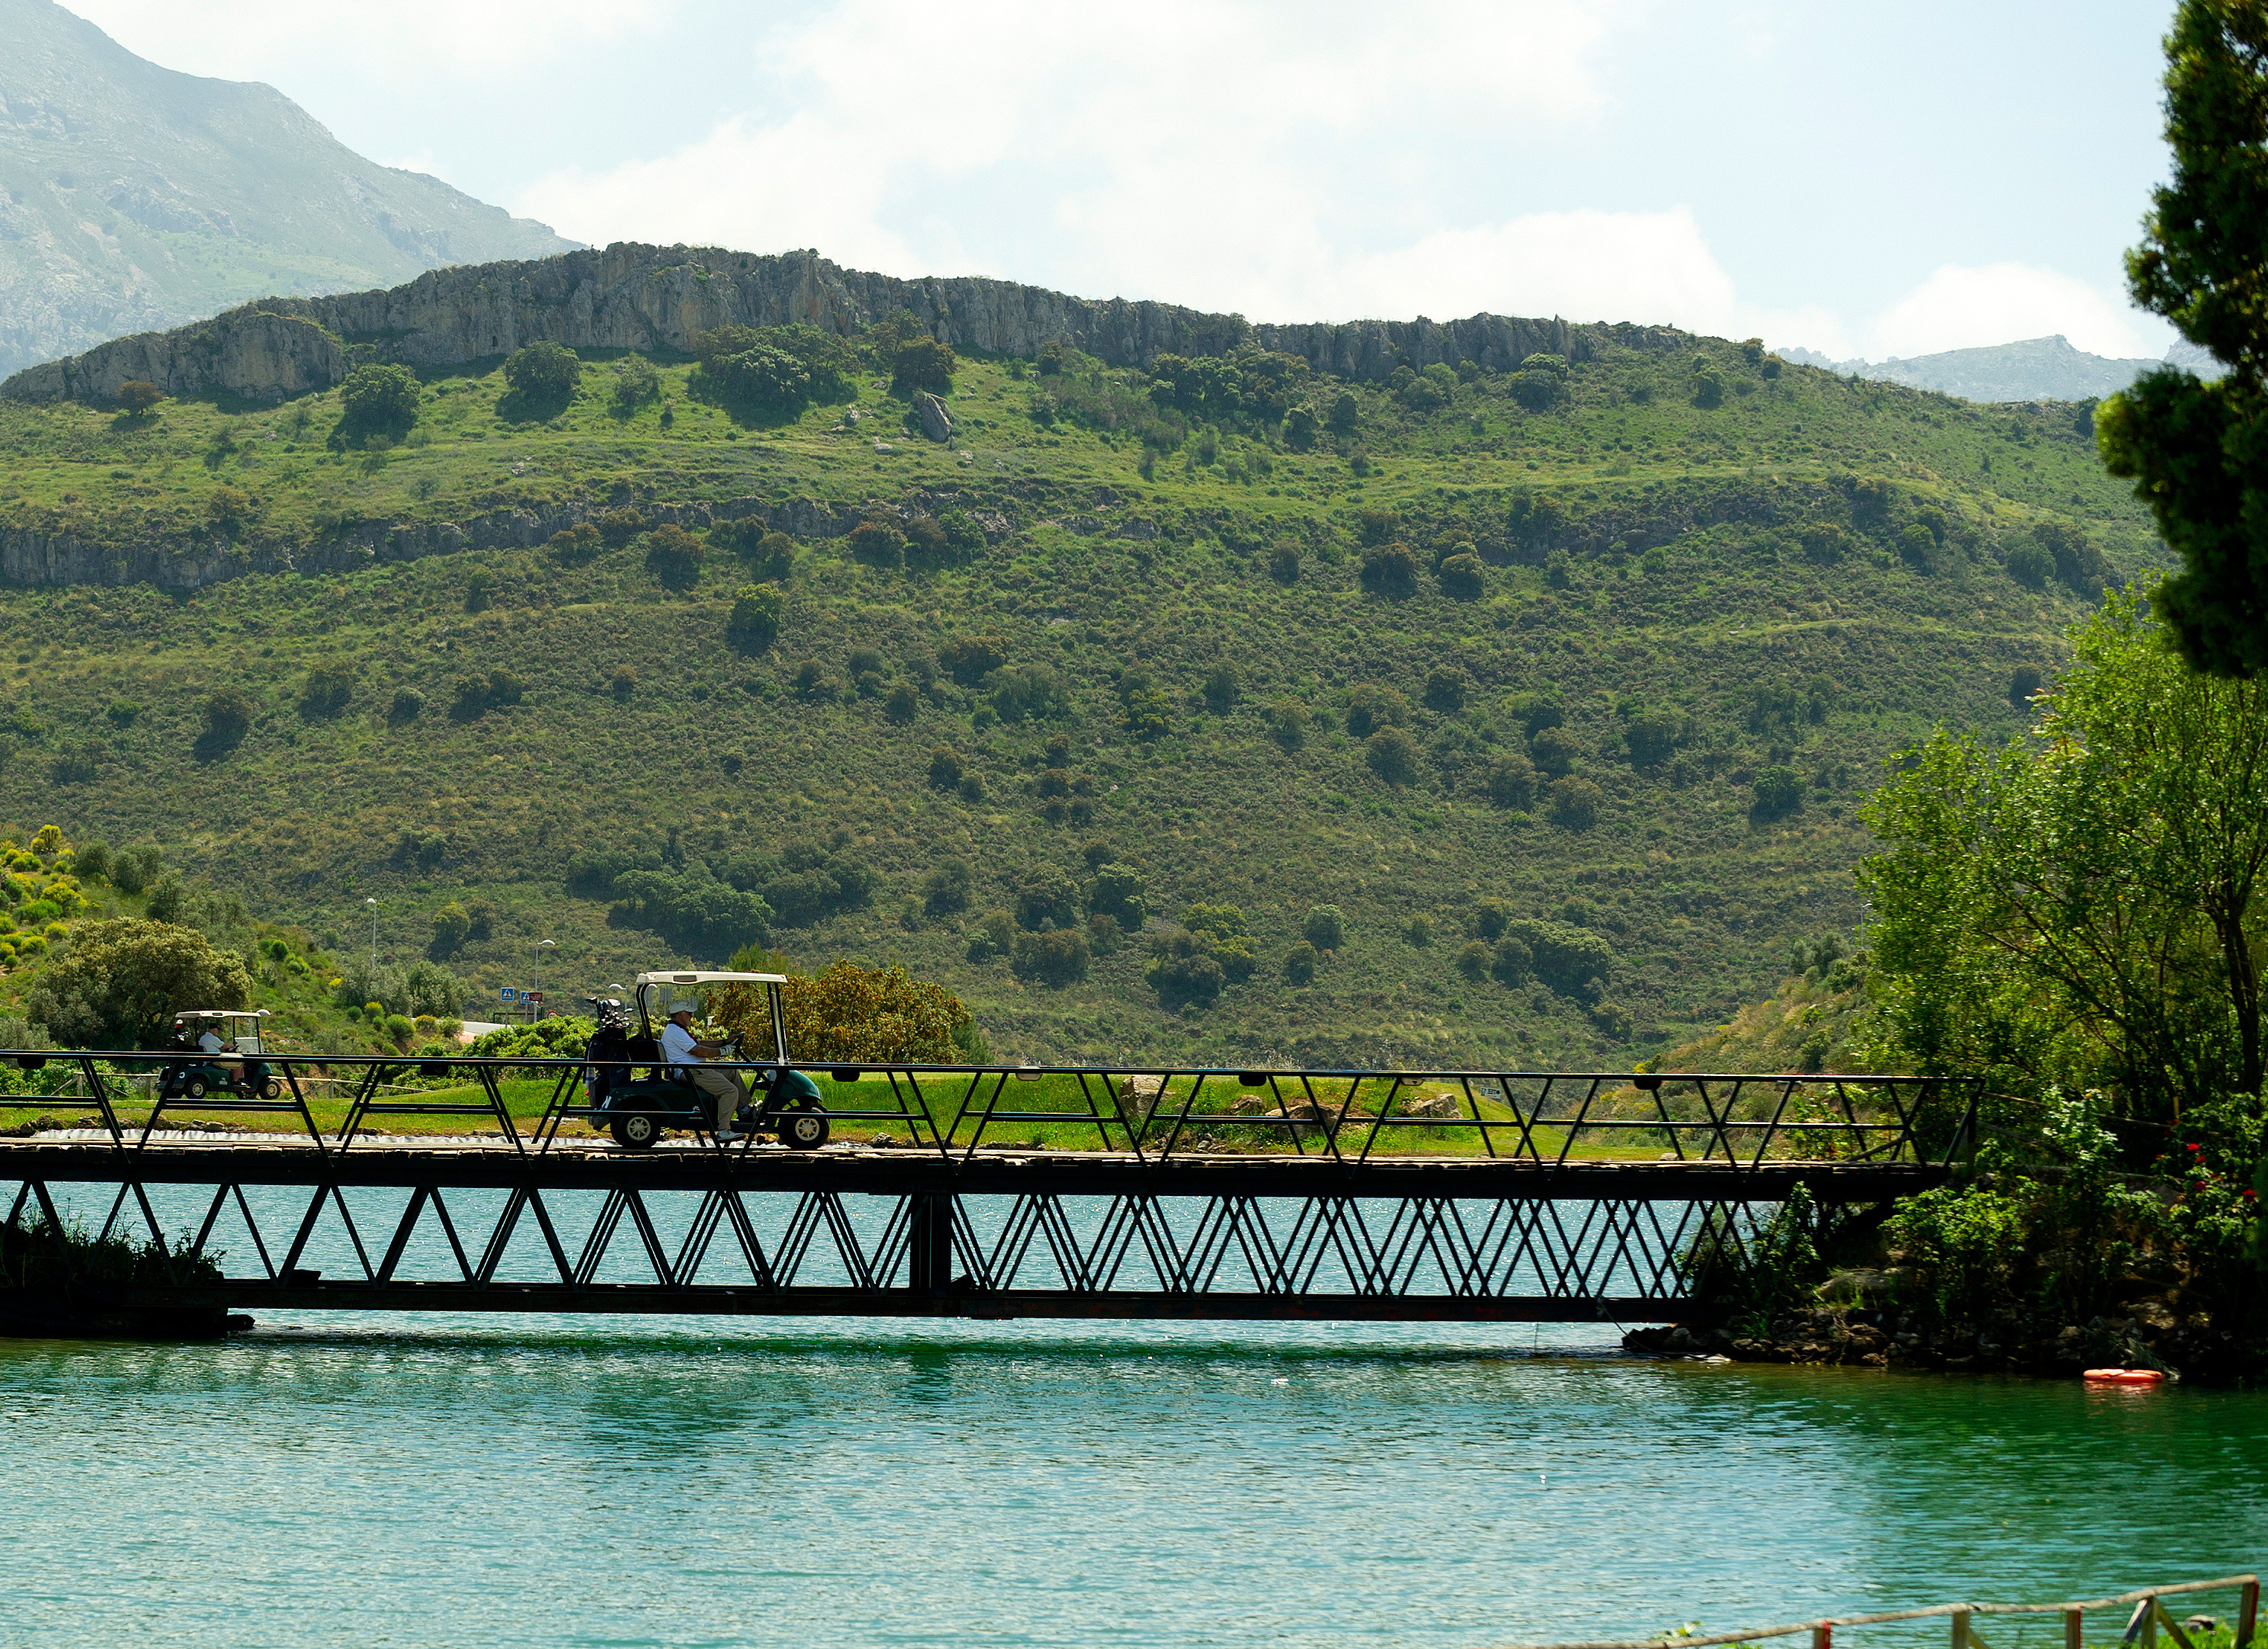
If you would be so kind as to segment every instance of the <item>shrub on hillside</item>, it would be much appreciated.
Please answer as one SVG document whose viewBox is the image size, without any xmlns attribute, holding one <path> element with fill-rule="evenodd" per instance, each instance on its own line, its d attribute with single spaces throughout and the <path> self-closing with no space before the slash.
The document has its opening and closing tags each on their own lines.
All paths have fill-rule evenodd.
<svg viewBox="0 0 2268 1649">
<path fill-rule="evenodd" d="M 1458 600 L 1477 600 L 1486 593 L 1485 566 L 1476 555 L 1467 552 L 1450 556 L 1442 562 L 1438 573 L 1439 580 L 1445 593 Z"/>
<path fill-rule="evenodd" d="M 350 698 L 354 679 L 351 666 L 338 662 L 311 666 L 302 682 L 298 707 L 304 718 L 313 718 L 334 717 L 342 711 Z"/>
<path fill-rule="evenodd" d="M 534 408 L 562 409 L 576 392 L 583 365 L 571 349 L 548 339 L 524 347 L 507 357 L 503 371 L 510 392 Z"/>
<path fill-rule="evenodd" d="M 1037 931 L 1044 925 L 1055 928 L 1068 928 L 1079 921 L 1079 889 L 1066 872 L 1051 866 L 1036 866 L 1027 873 L 1017 892 L 1015 916 L 1020 927 Z"/>
<path fill-rule="evenodd" d="M 681 593 L 693 587 L 699 578 L 704 556 L 704 546 L 689 531 L 674 524 L 663 524 L 650 532 L 645 563 L 648 572 L 667 588 Z"/>
<path fill-rule="evenodd" d="M 968 769 L 968 758 L 957 750 L 941 745 L 932 748 L 929 758 L 928 778 L 932 784 L 948 790 L 957 787 L 961 783 Z"/>
<path fill-rule="evenodd" d="M 1305 986 L 1312 983 L 1316 975 L 1319 959 L 1317 947 L 1303 939 L 1291 946 L 1285 953 L 1281 966 L 1282 975 L 1287 983 L 1296 986 Z"/>
<path fill-rule="evenodd" d="M 1549 815 L 1552 823 L 1569 831 L 1588 830 L 1595 824 L 1606 801 L 1603 791 L 1594 783 L 1577 776 L 1556 779 L 1548 791 Z"/>
<path fill-rule="evenodd" d="M 417 420 L 421 392 L 416 375 L 407 365 L 371 364 L 352 368 L 340 386 L 342 416 L 334 438 L 344 442 L 364 441 L 378 434 L 395 438 L 406 436 Z"/>
<path fill-rule="evenodd" d="M 751 516 L 717 524 L 708 535 L 711 546 L 737 556 L 757 579 L 766 581 L 785 579 L 792 570 L 796 551 L 795 541 L 787 534 L 770 529 L 761 517 Z"/>
<path fill-rule="evenodd" d="M 1508 752 L 1495 758 L 1488 769 L 1485 784 L 1490 800 L 1500 807 L 1525 809 L 1533 799 L 1537 772 L 1530 759 L 1516 752 Z"/>
<path fill-rule="evenodd" d="M 1454 713 L 1464 708 L 1471 683 L 1464 671 L 1454 666 L 1437 666 L 1428 672 L 1423 700 L 1427 708 L 1446 714 Z"/>
<path fill-rule="evenodd" d="M 1286 696 L 1272 701 L 1264 714 L 1270 735 L 1280 747 L 1287 751 L 1296 751 L 1304 745 L 1310 718 L 1307 707 L 1298 700 Z"/>
<path fill-rule="evenodd" d="M 1356 686 L 1349 696 L 1344 726 L 1354 738 L 1366 739 L 1385 725 L 1401 725 L 1406 721 L 1410 709 L 1407 699 L 1395 689 L 1366 683 Z"/>
<path fill-rule="evenodd" d="M 603 541 L 598 528 L 588 522 L 578 522 L 553 535 L 547 546 L 549 553 L 563 565 L 583 565 L 595 558 L 602 547 Z"/>
<path fill-rule="evenodd" d="M 224 688 L 207 696 L 200 708 L 204 732 L 198 740 L 200 755 L 215 755 L 232 749 L 245 738 L 257 713 L 257 706 L 246 694 L 236 688 Z"/>
<path fill-rule="evenodd" d="M 1772 764 L 1757 774 L 1752 787 L 1754 813 L 1764 818 L 1778 818 L 1799 810 L 1802 805 L 1803 785 L 1800 777 L 1793 769 L 1785 764 Z"/>
<path fill-rule="evenodd" d="M 1319 952 L 1336 952 L 1344 944 L 1344 916 L 1336 904 L 1320 904 L 1311 908 L 1304 918 L 1302 931 L 1304 939 Z"/>
<path fill-rule="evenodd" d="M 784 593 L 775 584 L 743 585 L 738 592 L 728 616 L 725 633 L 726 643 L 736 651 L 747 654 L 761 653 L 776 641 L 784 622 L 786 606 Z"/>
<path fill-rule="evenodd" d="M 891 391 L 895 395 L 909 396 L 920 390 L 944 396 L 951 392 L 951 379 L 958 364 L 953 348 L 924 335 L 905 340 L 898 345 L 892 357 L 893 375 Z"/>
<path fill-rule="evenodd" d="M 1580 745 L 1574 736 L 1562 726 L 1551 725 L 1538 730 L 1529 740 L 1530 754 L 1536 769 L 1556 778 L 1565 777 L 1574 770 L 1580 755 Z"/>
<path fill-rule="evenodd" d="M 1019 931 L 1012 939 L 1010 955 L 1012 970 L 1019 979 L 1060 987 L 1085 978 L 1089 969 L 1090 950 L 1084 932 L 1074 928 L 1038 932 Z"/>
<path fill-rule="evenodd" d="M 1005 664 L 1008 657 L 1008 645 L 1005 636 L 990 631 L 952 638 L 939 645 L 937 653 L 939 663 L 957 685 L 974 688 L 981 684 L 986 675 Z"/>
<path fill-rule="evenodd" d="M 1420 754 L 1417 741 L 1403 728 L 1390 724 L 1378 728 L 1365 742 L 1365 760 L 1367 766 L 1383 782 L 1398 788 L 1414 783 L 1419 773 Z"/>
<path fill-rule="evenodd" d="M 924 883 L 924 909 L 933 917 L 956 913 L 966 909 L 972 900 L 975 885 L 974 869 L 966 859 L 949 858 L 932 868 Z"/>
<path fill-rule="evenodd" d="M 1601 936 L 1587 929 L 1563 923 L 1536 920 L 1520 920 L 1507 924 L 1506 939 L 1527 946 L 1535 975 L 1560 995 L 1580 997 L 1593 982 L 1605 980 L 1611 973 L 1615 955 L 1611 945 Z"/>
<path fill-rule="evenodd" d="M 596 526 L 602 541 L 608 548 L 619 548 L 628 543 L 640 533 L 645 530 L 646 521 L 642 512 L 631 506 L 622 505 L 600 512 L 596 519 Z"/>
<path fill-rule="evenodd" d="M 614 365 L 610 400 L 615 410 L 624 415 L 634 413 L 640 406 L 659 398 L 660 389 L 659 374 L 650 361 L 634 353 L 617 361 Z"/>
<path fill-rule="evenodd" d="M 903 568 L 906 559 L 906 537 L 895 525 L 882 519 L 870 519 L 862 522 L 848 534 L 847 545 L 853 559 L 868 565 L 887 569 Z"/>
<path fill-rule="evenodd" d="M 166 398 L 163 391 L 157 384 L 147 380 L 128 379 L 120 383 L 115 400 L 120 410 L 129 417 L 141 418 Z"/>
</svg>

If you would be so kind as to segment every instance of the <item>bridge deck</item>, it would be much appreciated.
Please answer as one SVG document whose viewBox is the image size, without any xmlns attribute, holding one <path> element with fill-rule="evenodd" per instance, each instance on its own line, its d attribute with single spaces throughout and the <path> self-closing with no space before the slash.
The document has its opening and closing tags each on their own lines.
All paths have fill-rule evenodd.
<svg viewBox="0 0 2268 1649">
<path fill-rule="evenodd" d="M 288 1064 L 292 1094 L 259 1135 L 128 1113 L 115 1078 L 88 1055 L 77 1058 L 105 1126 L 0 1139 L 0 1186 L 16 1189 L 0 1237 L 0 1310 L 62 1294 L 123 1310 L 321 1309 L 1493 1321 L 1699 1319 L 1712 1314 L 1712 1284 L 1801 1186 L 1823 1221 L 1942 1182 L 1948 1159 L 1918 1149 L 1915 1123 L 1924 1106 L 1973 1100 L 1970 1088 L 1935 1078 L 1414 1076 L 1405 1073 L 1167 1073 L 1145 1091 L 1102 1072 L 1059 1073 L 1056 1089 L 1022 1071 L 899 1070 L 887 1075 L 895 1108 L 873 1097 L 873 1074 L 836 1071 L 829 1116 L 887 1123 L 914 1139 L 886 1148 L 840 1137 L 817 1151 L 685 1134 L 643 1152 L 565 1129 L 581 1079 L 575 1061 L 533 1062 L 556 1086 L 538 1125 L 509 1110 L 502 1082 L 531 1062 L 465 1061 L 488 1098 L 474 1106 L 380 1087 L 394 1062 L 366 1061 L 351 1112 L 326 1127 Z M 421 1110 L 497 1129 L 476 1136 L 377 1132 L 374 1123 Z M 93 1217 L 69 1188 L 91 1188 L 110 1210 L 90 1248 L 59 1251 L 51 1234 Z M 1095 1148 L 984 1137 L 1004 1123 L 1019 1131 L 1076 1123 Z M 1229 1092 L 1283 1096 L 1273 1113 L 1201 1109 L 1214 1082 Z M 116 1233 L 131 1239 L 131 1287 L 118 1277 Z M 222 1276 L 213 1251 L 259 1268 Z M 1288 1101 L 1330 1086 L 1331 1105 Z M 1644 1101 L 1609 1104 L 1618 1081 Z"/>
</svg>

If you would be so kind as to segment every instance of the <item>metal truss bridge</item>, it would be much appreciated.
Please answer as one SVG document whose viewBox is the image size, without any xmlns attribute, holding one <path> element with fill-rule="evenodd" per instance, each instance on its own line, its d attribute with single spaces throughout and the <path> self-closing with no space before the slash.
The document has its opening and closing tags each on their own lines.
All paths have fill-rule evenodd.
<svg viewBox="0 0 2268 1649">
<path fill-rule="evenodd" d="M 832 1144 L 812 1151 L 692 1130 L 647 1151 L 623 1150 L 596 1130 L 578 1061 L 268 1057 L 276 1093 L 162 1099 L 149 1054 L 45 1055 L 79 1074 L 77 1101 L 0 1096 L 0 1109 L 92 1108 L 96 1125 L 1 1138 L 0 1308 L 66 1299 L 116 1323 L 265 1309 L 1479 1321 L 1706 1320 L 1710 1270 L 1734 1263 L 1799 1185 L 1826 1222 L 1944 1182 L 1972 1138 L 1978 1084 L 1968 1079 L 1858 1076 L 800 1066 L 825 1082 Z M 270 1112 L 260 1132 L 216 1113 Z"/>
</svg>

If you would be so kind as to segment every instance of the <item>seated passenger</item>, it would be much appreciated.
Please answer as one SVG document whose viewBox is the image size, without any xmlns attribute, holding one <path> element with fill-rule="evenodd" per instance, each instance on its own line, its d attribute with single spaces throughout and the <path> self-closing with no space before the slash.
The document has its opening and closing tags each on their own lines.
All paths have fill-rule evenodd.
<svg viewBox="0 0 2268 1649">
<path fill-rule="evenodd" d="M 690 1082 L 716 1101 L 718 1108 L 717 1135 L 728 1143 L 742 1137 L 733 1127 L 735 1114 L 747 1103 L 747 1089 L 738 1072 L 718 1070 L 703 1063 L 725 1052 L 724 1043 L 697 1042 L 691 1029 L 693 1009 L 681 1006 L 671 1014 L 659 1036 L 662 1064 L 668 1079 Z"/>
</svg>

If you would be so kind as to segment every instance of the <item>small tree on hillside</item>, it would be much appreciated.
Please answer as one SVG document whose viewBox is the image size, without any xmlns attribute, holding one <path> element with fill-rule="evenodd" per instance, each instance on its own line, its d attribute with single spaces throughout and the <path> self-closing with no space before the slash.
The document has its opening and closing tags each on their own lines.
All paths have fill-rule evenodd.
<svg viewBox="0 0 2268 1649">
<path fill-rule="evenodd" d="M 358 366 L 350 372 L 341 386 L 342 418 L 336 436 L 345 441 L 365 440 L 377 434 L 397 438 L 407 434 L 415 423 L 420 407 L 420 388 L 414 372 L 405 365 L 372 364 Z"/>
<path fill-rule="evenodd" d="M 897 345 L 893 357 L 892 394 L 909 397 L 919 390 L 944 396 L 950 393 L 952 378 L 958 364 L 952 347 L 925 335 L 907 339 Z"/>
<path fill-rule="evenodd" d="M 778 637 L 786 607 L 785 596 L 777 585 L 744 585 L 738 592 L 726 624 L 726 641 L 735 651 L 750 654 L 762 652 Z"/>
<path fill-rule="evenodd" d="M 563 403 L 575 394 L 583 364 L 572 350 L 556 342 L 547 340 L 527 345 L 507 357 L 503 373 L 510 391 L 532 403 Z"/>
<path fill-rule="evenodd" d="M 164 392 L 155 383 L 145 380 L 129 379 L 120 384 L 116 398 L 120 409 L 129 416 L 139 418 L 151 410 L 165 398 Z"/>
<path fill-rule="evenodd" d="M 249 1002 L 251 981 L 242 959 L 233 951 L 216 951 L 202 932 L 166 923 L 128 918 L 89 924 L 74 933 L 66 950 L 44 971 L 27 997 L 27 1013 L 65 1045 L 96 1048 L 135 1048 L 158 1046 L 166 1038 L 173 1015 L 188 1007 L 243 1007 Z"/>
</svg>

